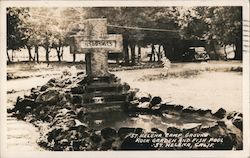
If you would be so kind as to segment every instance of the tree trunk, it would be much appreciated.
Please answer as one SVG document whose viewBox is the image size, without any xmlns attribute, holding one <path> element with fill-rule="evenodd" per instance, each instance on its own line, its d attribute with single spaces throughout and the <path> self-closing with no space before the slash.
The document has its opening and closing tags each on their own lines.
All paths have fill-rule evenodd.
<svg viewBox="0 0 250 158">
<path fill-rule="evenodd" d="M 216 50 L 215 44 L 216 45 L 214 41 L 212 41 L 212 45 L 215 55 L 215 60 L 219 60 L 219 56 Z"/>
<path fill-rule="evenodd" d="M 61 62 L 61 47 L 60 46 L 56 48 L 57 55 L 58 59 L 58 62 Z"/>
<path fill-rule="evenodd" d="M 155 59 L 154 54 L 155 52 L 155 48 L 153 43 L 151 46 L 151 51 L 150 60 L 152 63 L 154 57 L 154 61 Z"/>
<path fill-rule="evenodd" d="M 225 59 L 227 62 L 227 54 L 226 50 L 226 46 L 225 44 L 224 49 Z"/>
<path fill-rule="evenodd" d="M 159 45 L 158 50 L 157 56 L 158 58 L 158 62 L 161 62 L 161 45 Z"/>
<path fill-rule="evenodd" d="M 47 47 L 45 48 L 46 52 L 46 61 L 49 66 L 49 48 Z"/>
<path fill-rule="evenodd" d="M 140 63 L 141 55 L 141 46 L 138 46 L 138 63 Z"/>
<path fill-rule="evenodd" d="M 73 63 L 75 63 L 76 58 L 76 54 L 74 52 L 73 54 Z"/>
<path fill-rule="evenodd" d="M 130 45 L 131 53 L 131 59 L 132 65 L 135 65 L 136 61 L 135 57 L 136 59 L 135 52 L 135 43 L 131 43 Z"/>
<path fill-rule="evenodd" d="M 11 62 L 11 59 L 7 50 L 7 54 L 8 62 Z"/>
<path fill-rule="evenodd" d="M 62 45 L 61 50 L 61 54 L 60 54 L 62 61 L 63 59 L 64 47 Z"/>
<path fill-rule="evenodd" d="M 124 57 L 125 65 L 129 65 L 129 52 L 128 45 L 129 47 L 128 43 L 128 40 L 126 39 L 124 39 L 123 43 L 124 53 Z"/>
<path fill-rule="evenodd" d="M 168 52 L 167 48 L 167 44 L 164 44 L 163 47 L 165 57 L 167 58 L 168 56 L 167 52 Z"/>
<path fill-rule="evenodd" d="M 234 59 L 237 60 L 242 60 L 243 55 L 242 54 L 242 41 L 241 40 L 237 40 L 235 44 L 236 50 L 235 51 L 235 55 Z"/>
<path fill-rule="evenodd" d="M 49 39 L 47 32 L 46 33 L 46 38 L 45 45 L 46 57 L 46 61 L 49 66 L 49 60 L 50 46 L 49 40 L 48 37 Z"/>
<path fill-rule="evenodd" d="M 36 58 L 37 63 L 39 63 L 39 57 L 38 46 L 35 46 L 35 50 Z"/>
<path fill-rule="evenodd" d="M 30 63 L 33 58 L 32 57 L 31 51 L 31 47 L 27 46 L 29 57 L 29 61 Z"/>
<path fill-rule="evenodd" d="M 14 50 L 12 50 L 12 63 L 14 60 Z"/>
</svg>

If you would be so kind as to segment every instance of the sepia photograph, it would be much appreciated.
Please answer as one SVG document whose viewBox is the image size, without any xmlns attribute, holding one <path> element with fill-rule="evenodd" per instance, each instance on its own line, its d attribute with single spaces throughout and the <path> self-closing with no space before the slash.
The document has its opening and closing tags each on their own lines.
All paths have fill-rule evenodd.
<svg viewBox="0 0 250 158">
<path fill-rule="evenodd" d="M 245 26 L 249 26 L 249 21 L 244 18 L 244 6 L 240 4 L 235 6 L 197 5 L 193 6 L 185 5 L 168 5 L 150 6 L 146 5 L 84 6 L 38 6 L 9 6 L 1 8 L 6 22 L 5 44 L 5 56 L 3 60 L 6 70 L 0 74 L 5 74 L 5 104 L 6 122 L 5 127 L 7 152 L 43 152 L 58 151 L 63 152 L 86 151 L 110 151 L 114 152 L 125 151 L 131 152 L 140 151 L 242 151 L 250 144 L 243 143 L 249 139 L 244 132 L 249 129 L 249 122 L 244 123 L 245 117 L 249 119 L 248 113 L 249 100 L 244 102 L 244 85 L 248 93 L 249 84 L 244 83 L 249 75 L 245 73 L 249 64 L 249 53 L 244 47 L 250 43 L 245 43 L 244 36 Z"/>
</svg>

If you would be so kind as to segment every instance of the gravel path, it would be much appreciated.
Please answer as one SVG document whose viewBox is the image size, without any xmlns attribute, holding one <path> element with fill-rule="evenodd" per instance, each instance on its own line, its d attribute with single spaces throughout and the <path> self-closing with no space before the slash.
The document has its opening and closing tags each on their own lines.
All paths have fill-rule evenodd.
<svg viewBox="0 0 250 158">
<path fill-rule="evenodd" d="M 31 124 L 20 120 L 18 120 L 15 118 L 8 116 L 7 119 L 7 150 L 10 151 L 23 151 L 21 152 L 30 151 L 42 151 L 43 149 L 37 145 L 36 141 L 39 137 L 39 134 L 38 129 Z"/>
</svg>

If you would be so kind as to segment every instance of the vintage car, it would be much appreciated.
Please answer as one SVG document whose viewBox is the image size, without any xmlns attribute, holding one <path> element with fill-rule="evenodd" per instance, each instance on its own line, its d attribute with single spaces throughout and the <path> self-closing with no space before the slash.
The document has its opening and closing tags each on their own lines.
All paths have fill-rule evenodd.
<svg viewBox="0 0 250 158">
<path fill-rule="evenodd" d="M 204 47 L 189 47 L 189 49 L 182 55 L 183 57 L 183 61 L 208 61 L 210 58 Z"/>
</svg>

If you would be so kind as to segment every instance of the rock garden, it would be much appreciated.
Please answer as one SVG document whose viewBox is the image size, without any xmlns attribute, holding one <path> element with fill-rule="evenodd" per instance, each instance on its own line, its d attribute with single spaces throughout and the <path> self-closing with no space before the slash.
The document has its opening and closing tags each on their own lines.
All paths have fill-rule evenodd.
<svg viewBox="0 0 250 158">
<path fill-rule="evenodd" d="M 51 78 L 45 85 L 30 89 L 30 94 L 23 97 L 18 97 L 14 108 L 7 111 L 19 119 L 25 120 L 35 125 L 40 130 L 40 138 L 36 141 L 39 145 L 47 150 L 58 151 L 111 150 L 177 150 L 194 149 L 211 150 L 218 149 L 233 150 L 231 149 L 240 150 L 243 148 L 242 121 L 242 113 L 234 112 L 228 112 L 221 108 L 215 113 L 208 109 L 197 109 L 190 106 L 174 105 L 164 101 L 160 96 L 151 96 L 150 93 L 142 92 L 137 89 L 132 89 L 128 84 L 120 82 L 120 79 L 112 75 L 108 81 L 110 85 L 115 85 L 116 91 L 115 95 L 111 92 L 104 96 L 105 100 L 101 97 L 89 96 L 93 91 L 91 87 L 89 78 L 81 72 L 76 76 L 63 75 L 59 78 Z M 117 98 L 124 101 L 119 102 Z M 97 81 L 94 85 L 98 85 Z M 99 90 L 95 89 L 96 93 Z"/>
</svg>

